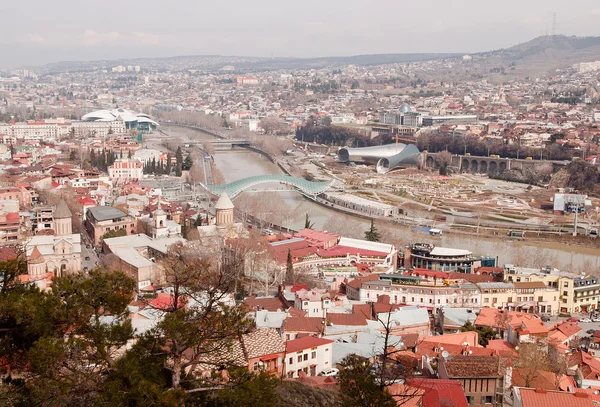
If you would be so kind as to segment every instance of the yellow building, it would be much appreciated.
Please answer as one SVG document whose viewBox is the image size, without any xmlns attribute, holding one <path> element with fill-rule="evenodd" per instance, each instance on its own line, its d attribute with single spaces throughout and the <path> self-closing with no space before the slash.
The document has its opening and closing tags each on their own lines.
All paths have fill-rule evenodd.
<svg viewBox="0 0 600 407">
<path fill-rule="evenodd" d="M 516 284 L 521 283 L 528 283 L 541 282 L 549 289 L 558 291 L 558 301 L 557 308 L 552 307 L 552 312 L 569 313 L 576 312 L 589 312 L 596 309 L 600 298 L 600 283 L 598 277 L 586 276 L 569 272 L 565 272 L 549 268 L 536 269 L 513 267 L 507 265 L 505 268 L 505 280 Z M 534 289 L 533 297 L 539 296 Z M 532 297 L 532 293 L 527 293 L 528 298 Z"/>
<path fill-rule="evenodd" d="M 531 313 L 556 313 L 558 309 L 559 293 L 557 289 L 552 287 L 547 286 L 542 282 L 487 282 L 477 284 L 480 290 L 481 296 L 481 305 L 484 307 L 490 307 L 512 311 Z"/>
</svg>

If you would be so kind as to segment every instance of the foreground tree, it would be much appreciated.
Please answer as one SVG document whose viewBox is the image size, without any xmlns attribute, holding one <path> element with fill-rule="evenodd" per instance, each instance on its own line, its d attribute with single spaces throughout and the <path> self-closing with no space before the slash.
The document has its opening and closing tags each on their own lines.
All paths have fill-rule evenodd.
<svg viewBox="0 0 600 407">
<path fill-rule="evenodd" d="M 9 290 L 0 295 L 0 323 L 2 327 L 0 357 L 4 360 L 16 362 L 10 366 L 25 375 L 26 381 L 13 381 L 10 385 L 11 400 L 22 399 L 25 405 L 92 405 L 98 397 L 106 374 L 114 369 L 116 355 L 133 335 L 130 322 L 126 315 L 126 306 L 132 299 L 134 281 L 122 273 L 92 270 L 89 277 L 81 275 L 54 278 L 51 292 L 40 292 L 37 288 L 19 285 L 17 278 L 8 284 Z"/>
<path fill-rule="evenodd" d="M 340 389 L 341 407 L 352 407 L 356 406 L 367 407 L 396 407 L 396 403 L 390 394 L 380 387 L 371 364 L 368 360 L 360 356 L 354 355 L 350 355 L 341 362 L 341 369 L 338 378 Z"/>
</svg>

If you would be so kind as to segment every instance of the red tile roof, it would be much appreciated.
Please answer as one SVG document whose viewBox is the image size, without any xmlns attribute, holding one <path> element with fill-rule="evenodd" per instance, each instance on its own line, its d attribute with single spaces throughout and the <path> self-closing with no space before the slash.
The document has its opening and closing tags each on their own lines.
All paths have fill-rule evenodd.
<svg viewBox="0 0 600 407">
<path fill-rule="evenodd" d="M 331 344 L 335 341 L 328 339 L 309 336 L 298 339 L 291 340 L 286 342 L 286 353 L 294 353 L 302 350 L 325 345 Z"/>
<path fill-rule="evenodd" d="M 570 367 L 577 365 L 579 368 L 584 379 L 597 380 L 600 376 L 600 362 L 590 354 L 581 350 L 576 350 L 568 357 L 568 361 L 567 366 Z"/>
<path fill-rule="evenodd" d="M 546 371 L 542 371 L 522 368 L 513 368 L 512 381 L 513 386 L 524 387 L 528 384 L 530 385 L 526 387 L 539 388 L 549 390 L 560 390 L 567 391 L 568 384 L 570 384 L 566 376 L 560 375 L 559 377 L 554 373 Z"/>
<path fill-rule="evenodd" d="M 246 297 L 242 303 L 242 306 L 246 307 L 246 309 L 250 311 L 259 310 L 275 311 L 280 310 L 285 310 L 289 308 L 284 305 L 279 297 L 258 298 L 256 297 Z"/>
<path fill-rule="evenodd" d="M 585 393 L 571 393 L 556 391 L 547 391 L 540 389 L 521 388 L 520 393 L 523 407 L 593 407 L 594 404 L 591 398 Z"/>
<path fill-rule="evenodd" d="M 468 403 L 460 381 L 456 380 L 424 379 L 412 379 L 407 382 L 410 386 L 419 388 L 425 391 L 423 398 L 423 407 L 438 407 L 442 406 L 447 407 L 468 407 Z"/>
<path fill-rule="evenodd" d="M 328 257 L 344 257 L 349 254 L 353 255 L 357 254 L 361 256 L 372 257 L 386 257 L 389 253 L 350 247 L 337 245 L 325 250 L 320 250 L 318 254 L 321 257 L 327 258 Z"/>
<path fill-rule="evenodd" d="M 493 356 L 456 356 L 451 359 L 442 359 L 442 363 L 444 363 L 446 372 L 450 378 L 494 378 L 502 376 L 499 370 L 499 357 Z M 469 348 L 474 351 L 480 348 Z"/>
<path fill-rule="evenodd" d="M 434 271 L 426 269 L 425 269 L 416 268 L 406 273 L 408 275 L 420 276 L 431 277 L 437 279 L 447 279 L 450 277 L 450 273 L 446 272 Z"/>
<path fill-rule="evenodd" d="M 373 319 L 372 314 L 371 305 L 369 304 L 353 304 L 353 313 L 356 314 L 360 314 L 364 315 L 367 319 Z"/>
<path fill-rule="evenodd" d="M 562 333 L 567 337 L 570 337 L 576 334 L 582 330 L 582 328 L 576 323 L 564 321 L 564 322 L 555 325 L 550 329 L 556 329 Z"/>
<path fill-rule="evenodd" d="M 323 332 L 325 327 L 324 320 L 323 318 L 313 317 L 287 317 L 283 325 L 283 332 L 308 332 L 318 334 Z"/>
<path fill-rule="evenodd" d="M 339 325 L 356 326 L 367 326 L 367 318 L 362 314 L 350 314 L 332 313 L 328 313 L 327 316 L 327 324 Z"/>
<path fill-rule="evenodd" d="M 351 287 L 355 289 L 359 289 L 362 285 L 362 283 L 372 281 L 377 281 L 380 277 L 376 274 L 370 274 L 368 275 L 355 278 L 346 284 L 346 285 Z"/>
</svg>

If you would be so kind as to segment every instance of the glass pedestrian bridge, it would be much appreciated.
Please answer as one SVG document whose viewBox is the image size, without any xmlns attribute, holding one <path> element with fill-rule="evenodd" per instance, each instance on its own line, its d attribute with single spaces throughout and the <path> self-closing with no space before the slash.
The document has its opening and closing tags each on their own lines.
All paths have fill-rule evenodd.
<svg viewBox="0 0 600 407">
<path fill-rule="evenodd" d="M 334 180 L 323 182 L 314 182 L 299 178 L 283 175 L 262 175 L 245 178 L 222 185 L 201 185 L 206 189 L 215 195 L 219 195 L 226 192 L 229 197 L 233 198 L 245 190 L 252 187 L 260 184 L 279 183 L 290 186 L 297 190 L 304 195 L 313 198 L 327 190 L 334 182 Z"/>
</svg>

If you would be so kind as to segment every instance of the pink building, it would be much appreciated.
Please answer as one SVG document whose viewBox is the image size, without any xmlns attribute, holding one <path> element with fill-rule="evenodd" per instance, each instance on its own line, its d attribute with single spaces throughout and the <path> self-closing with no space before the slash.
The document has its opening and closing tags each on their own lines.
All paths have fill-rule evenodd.
<svg viewBox="0 0 600 407">
<path fill-rule="evenodd" d="M 140 160 L 134 159 L 117 159 L 108 169 L 109 178 L 119 184 L 124 183 L 141 180 L 143 176 L 143 164 Z"/>
</svg>

